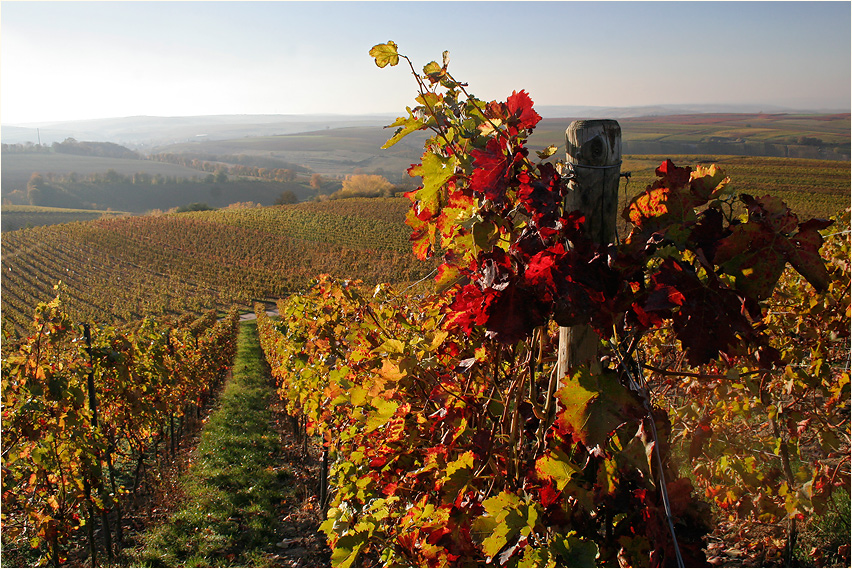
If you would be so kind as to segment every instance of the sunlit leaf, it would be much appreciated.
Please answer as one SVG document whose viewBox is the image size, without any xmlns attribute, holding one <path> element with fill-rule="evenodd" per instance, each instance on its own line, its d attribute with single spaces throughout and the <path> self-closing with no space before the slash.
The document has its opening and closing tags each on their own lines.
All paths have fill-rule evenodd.
<svg viewBox="0 0 852 569">
<path fill-rule="evenodd" d="M 396 43 L 392 41 L 389 41 L 385 44 L 378 44 L 371 48 L 369 55 L 375 59 L 375 62 L 378 67 L 383 68 L 388 65 L 393 66 L 397 65 L 399 61 L 399 56 Z"/>
</svg>

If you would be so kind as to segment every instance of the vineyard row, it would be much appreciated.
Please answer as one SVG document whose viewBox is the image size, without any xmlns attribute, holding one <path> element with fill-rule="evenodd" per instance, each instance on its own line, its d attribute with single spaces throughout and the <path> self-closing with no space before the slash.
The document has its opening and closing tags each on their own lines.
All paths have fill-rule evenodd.
<svg viewBox="0 0 852 569">
<path fill-rule="evenodd" d="M 170 450 L 173 455 L 179 430 L 200 418 L 200 412 L 228 371 L 235 354 L 239 318 L 235 309 L 220 321 L 212 310 L 198 319 L 186 314 L 171 322 L 144 320 L 125 333 L 109 327 L 78 324 L 70 319 L 58 297 L 37 307 L 29 335 L 2 361 L 3 449 L 2 478 L 4 552 L 20 560 L 29 558 L 31 549 L 42 555 L 38 563 L 56 566 L 64 562 L 72 538 L 86 528 L 93 565 L 97 563 L 98 549 L 93 540 L 93 528 L 99 523 L 107 557 L 111 559 L 116 545 L 121 546 L 124 509 L 149 485 L 150 462 Z"/>
</svg>

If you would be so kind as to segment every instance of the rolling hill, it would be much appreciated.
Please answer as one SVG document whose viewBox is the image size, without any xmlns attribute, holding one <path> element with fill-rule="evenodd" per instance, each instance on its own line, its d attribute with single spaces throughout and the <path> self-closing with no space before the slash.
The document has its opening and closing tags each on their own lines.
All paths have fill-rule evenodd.
<svg viewBox="0 0 852 569">
<path fill-rule="evenodd" d="M 168 155 L 170 160 L 131 160 L 39 152 L 3 153 L 2 193 L 5 203 L 132 211 L 163 210 L 199 201 L 217 207 L 247 200 L 270 206 L 283 191 L 292 190 L 300 201 L 337 188 L 310 189 L 308 184 L 311 174 L 321 174 L 328 182 L 358 172 L 383 175 L 396 184 L 412 184 L 405 173 L 411 164 L 419 162 L 426 133 L 414 133 L 389 149 L 380 148 L 394 132 L 379 125 L 392 122 L 389 117 L 364 117 L 361 124 L 353 118 L 314 117 L 315 121 L 285 121 L 288 127 L 310 129 L 269 135 L 277 117 L 190 117 L 172 122 L 197 130 L 216 126 L 217 136 L 191 136 L 178 143 L 147 147 L 146 151 L 150 157 Z M 644 155 L 762 156 L 849 161 L 850 114 L 706 114 L 629 117 L 619 119 L 623 132 L 623 154 Z M 128 177 L 138 173 L 164 178 L 167 184 L 146 188 L 119 183 L 88 187 L 84 183 L 60 184 L 54 200 L 33 201 L 25 195 L 27 182 L 33 173 L 67 175 L 74 171 L 81 178 L 111 170 Z M 205 182 L 211 171 L 191 161 L 227 168 L 239 165 L 270 169 L 288 168 L 300 178 L 289 185 L 244 184 L 252 176 L 230 176 L 227 185 Z M 544 118 L 529 140 L 532 151 L 554 144 L 559 147 L 556 158 L 564 153 L 564 131 L 572 118 Z M 103 132 L 112 136 L 137 124 L 143 129 L 163 128 L 172 120 L 147 118 L 136 121 L 101 121 Z M 259 125 L 266 125 L 252 136 L 233 137 Z M 184 184 L 183 180 L 194 180 L 197 184 Z M 322 118 L 332 121 L 322 127 Z"/>
<path fill-rule="evenodd" d="M 403 198 L 341 200 L 274 207 L 230 208 L 214 211 L 101 219 L 2 233 L 2 313 L 5 326 L 22 327 L 30 320 L 36 303 L 53 299 L 57 283 L 71 313 L 78 319 L 113 324 L 139 319 L 147 315 L 189 312 L 198 313 L 210 308 L 241 304 L 249 308 L 253 299 L 276 298 L 306 286 L 317 274 L 325 273 L 372 282 L 417 281 L 430 271 L 433 265 L 417 261 L 410 253 L 407 227 L 402 223 L 409 201 Z"/>
<path fill-rule="evenodd" d="M 132 175 L 138 173 L 143 173 L 153 176 L 173 177 L 183 179 L 199 179 L 205 177 L 207 173 L 182 166 L 147 160 L 86 156 L 68 154 L 32 152 L 28 153 L 4 153 L 2 159 L 2 180 L 0 184 L 3 194 L 19 189 L 25 189 L 28 181 L 35 171 L 44 175 L 51 173 L 63 175 L 75 172 L 82 178 L 94 173 L 104 173 L 112 169 L 122 175 Z"/>
</svg>

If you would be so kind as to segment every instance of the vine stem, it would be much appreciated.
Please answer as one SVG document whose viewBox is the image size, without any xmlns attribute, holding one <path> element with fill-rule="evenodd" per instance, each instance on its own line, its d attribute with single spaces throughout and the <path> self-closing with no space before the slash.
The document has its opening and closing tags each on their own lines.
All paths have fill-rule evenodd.
<svg viewBox="0 0 852 569">
<path fill-rule="evenodd" d="M 780 441 L 780 455 L 784 474 L 790 491 L 792 491 L 795 485 L 795 479 L 792 470 L 787 441 L 782 439 L 780 430 L 773 416 L 769 416 L 769 423 L 774 435 Z M 798 530 L 795 517 L 790 517 L 788 523 L 788 528 L 787 543 L 785 549 L 785 560 L 786 566 L 791 567 L 793 562 L 795 546 L 798 534 Z"/>
<path fill-rule="evenodd" d="M 664 376 L 683 377 L 688 377 L 702 379 L 727 380 L 730 379 L 728 376 L 715 374 L 705 374 L 676 370 L 668 370 L 659 368 L 643 363 L 641 367 L 647 370 Z M 769 372 L 771 370 L 761 369 L 754 370 L 738 375 L 741 377 Z"/>
<path fill-rule="evenodd" d="M 406 55 L 399 54 L 400 57 L 404 58 L 409 65 L 410 69 L 418 84 L 418 88 L 423 99 L 424 106 L 428 109 L 430 116 L 435 119 L 437 131 L 434 127 L 428 127 L 441 136 L 445 142 L 445 148 L 449 148 L 450 152 L 458 158 L 458 156 L 452 147 L 452 143 L 448 139 L 445 131 L 437 121 L 437 114 L 432 106 L 428 102 L 425 96 L 429 91 L 425 86 L 420 75 L 416 71 L 410 59 Z"/>
</svg>

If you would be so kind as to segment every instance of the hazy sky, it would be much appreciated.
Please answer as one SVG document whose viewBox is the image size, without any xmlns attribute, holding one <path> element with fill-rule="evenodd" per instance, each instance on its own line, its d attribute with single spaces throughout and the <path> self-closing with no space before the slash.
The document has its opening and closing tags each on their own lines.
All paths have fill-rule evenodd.
<svg viewBox="0 0 852 569">
<path fill-rule="evenodd" d="M 0 6 L 0 119 L 5 124 L 141 115 L 171 116 L 212 114 L 399 113 L 414 102 L 415 83 L 404 67 L 378 69 L 367 54 L 372 45 L 394 39 L 419 68 L 450 50 L 452 72 L 480 98 L 504 100 L 514 90 L 526 89 L 537 105 L 629 106 L 663 104 L 752 103 L 798 107 L 850 109 L 850 2 L 321 2 L 59 2 L 1 1 Z"/>
</svg>

